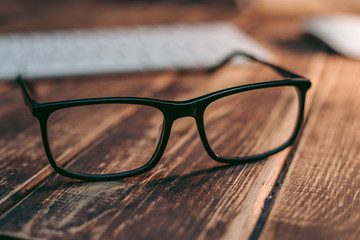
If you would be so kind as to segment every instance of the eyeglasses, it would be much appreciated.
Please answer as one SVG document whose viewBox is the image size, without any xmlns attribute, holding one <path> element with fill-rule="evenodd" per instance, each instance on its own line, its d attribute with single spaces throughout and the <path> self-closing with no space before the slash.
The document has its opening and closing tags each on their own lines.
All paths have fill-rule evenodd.
<svg viewBox="0 0 360 240">
<path fill-rule="evenodd" d="M 184 101 L 170 101 L 146 98 L 128 97 L 116 97 L 85 99 L 43 103 L 39 103 L 32 99 L 27 89 L 27 85 L 21 77 L 17 77 L 17 82 L 21 87 L 25 101 L 34 116 L 39 120 L 44 148 L 49 161 L 55 171 L 62 175 L 72 178 L 86 180 L 115 180 L 140 174 L 149 171 L 158 163 L 164 152 L 169 138 L 173 122 L 177 119 L 184 117 L 194 117 L 201 140 L 206 151 L 214 160 L 225 163 L 242 163 L 266 158 L 286 148 L 295 140 L 302 123 L 306 92 L 311 86 L 310 80 L 272 64 L 259 60 L 254 57 L 242 52 L 235 52 L 208 71 L 212 72 L 224 65 L 234 57 L 240 55 L 267 66 L 274 70 L 286 79 L 281 80 L 251 84 L 233 87 L 211 93 L 192 99 Z"/>
</svg>

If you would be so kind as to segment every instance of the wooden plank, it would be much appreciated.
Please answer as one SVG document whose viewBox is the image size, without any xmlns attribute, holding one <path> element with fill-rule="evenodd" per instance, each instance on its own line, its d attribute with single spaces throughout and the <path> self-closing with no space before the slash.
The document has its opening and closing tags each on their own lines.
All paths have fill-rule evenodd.
<svg viewBox="0 0 360 240">
<path fill-rule="evenodd" d="M 189 119 L 183 119 L 176 122 L 165 154 L 154 170 L 140 176 L 112 182 L 90 183 L 78 182 L 58 175 L 43 184 L 0 219 L 0 232 L 4 235 L 28 238 L 89 238 L 97 239 L 108 238 L 140 238 L 144 239 L 159 238 L 185 239 L 194 238 L 206 239 L 211 238 L 232 238 L 240 236 L 247 238 L 251 235 L 265 200 L 272 188 L 287 156 L 289 149 L 264 161 L 234 166 L 223 165 L 212 161 L 202 148 L 194 122 Z M 164 99 L 183 100 L 236 84 L 241 84 L 241 79 L 257 82 L 266 79 L 267 73 L 251 68 L 249 73 L 243 67 L 237 70 L 230 67 L 210 76 L 197 74 L 181 75 L 166 88 L 156 93 L 156 97 Z M 293 57 L 288 56 L 286 60 L 289 65 L 302 62 L 305 76 L 313 63 L 309 58 Z"/>
<path fill-rule="evenodd" d="M 345 59 L 339 56 L 333 56 L 327 63 L 318 92 L 314 101 L 310 116 L 301 143 L 275 201 L 260 237 L 260 239 L 360 239 L 360 199 L 359 195 L 360 183 L 360 137 L 359 126 L 360 110 L 359 77 L 360 73 L 358 62 Z"/>
</svg>

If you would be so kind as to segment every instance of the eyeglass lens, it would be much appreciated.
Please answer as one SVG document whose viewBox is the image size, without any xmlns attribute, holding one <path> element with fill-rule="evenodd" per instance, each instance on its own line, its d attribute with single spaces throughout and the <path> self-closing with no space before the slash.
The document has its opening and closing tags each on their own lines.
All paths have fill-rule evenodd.
<svg viewBox="0 0 360 240">
<path fill-rule="evenodd" d="M 53 157 L 57 164 L 66 170 L 77 173 L 90 174 L 107 174 L 118 173 L 133 170 L 143 166 L 150 160 L 155 151 L 159 139 L 163 121 L 163 115 L 160 110 L 155 108 L 141 105 L 125 104 L 98 104 L 60 109 L 52 113 L 48 120 L 47 129 L 49 144 Z M 76 157 L 74 162 L 69 160 Z"/>
<path fill-rule="evenodd" d="M 266 88 L 248 91 L 235 94 L 219 99 L 211 103 L 206 109 L 204 115 L 204 125 L 207 138 L 211 148 L 216 155 L 223 158 L 234 158 L 249 157 L 265 153 L 271 151 L 287 142 L 292 135 L 296 126 L 298 118 L 299 104 L 298 96 L 296 88 L 291 86 Z"/>
</svg>

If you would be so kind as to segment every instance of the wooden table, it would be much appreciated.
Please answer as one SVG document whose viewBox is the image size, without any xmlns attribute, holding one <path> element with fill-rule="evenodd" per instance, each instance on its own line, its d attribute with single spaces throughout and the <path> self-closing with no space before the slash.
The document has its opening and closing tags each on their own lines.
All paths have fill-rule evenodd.
<svg viewBox="0 0 360 240">
<path fill-rule="evenodd" d="M 225 20 L 233 22 L 271 50 L 276 57 L 275 62 L 311 79 L 313 85 L 308 95 L 304 128 L 296 142 L 289 148 L 265 160 L 241 165 L 224 165 L 211 160 L 202 147 L 194 121 L 182 118 L 175 123 L 167 149 L 160 163 L 151 171 L 139 176 L 111 182 L 83 182 L 63 177 L 53 172 L 47 161 L 42 145 L 38 123 L 31 115 L 23 102 L 20 90 L 14 83 L 0 82 L 0 237 L 34 239 L 250 239 L 360 239 L 360 72 L 359 61 L 350 60 L 332 53 L 318 43 L 304 39 L 299 33 L 301 22 L 296 19 L 269 18 L 247 14 L 239 14 L 232 4 L 213 2 L 209 4 L 169 2 L 135 3 L 116 1 L 69 2 L 61 1 L 16 1 L 1 2 L 0 13 L 0 29 L 2 33 L 22 31 L 102 27 L 126 25 Z M 206 75 L 193 71 L 182 73 L 175 71 L 66 78 L 39 81 L 32 83 L 40 95 L 36 97 L 40 102 L 79 98 L 129 95 L 174 100 L 184 100 L 222 88 L 236 85 L 239 77 L 247 78 L 253 81 L 267 81 L 262 73 L 235 67 L 226 67 L 213 75 Z"/>
</svg>

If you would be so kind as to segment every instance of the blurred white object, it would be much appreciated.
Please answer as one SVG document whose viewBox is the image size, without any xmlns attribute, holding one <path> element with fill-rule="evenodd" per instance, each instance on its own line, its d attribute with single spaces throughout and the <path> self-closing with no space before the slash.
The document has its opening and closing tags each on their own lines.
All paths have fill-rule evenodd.
<svg viewBox="0 0 360 240">
<path fill-rule="evenodd" d="M 305 20 L 305 25 L 304 32 L 312 35 L 316 37 L 321 40 L 337 52 L 347 57 L 356 59 L 360 59 L 360 16 L 356 15 L 349 15 L 345 14 L 341 15 L 337 14 L 338 15 L 328 15 L 309 18 Z"/>
<path fill-rule="evenodd" d="M 174 68 L 191 68 L 208 67 L 216 63 L 228 54 L 235 50 L 241 50 L 249 53 L 261 59 L 265 59 L 270 55 L 267 51 L 243 32 L 229 23 L 212 23 L 193 24 L 183 25 L 162 25 L 147 27 L 61 31 L 26 34 L 16 34 L 0 36 L 0 79 L 10 79 L 20 74 L 28 78 L 55 77 L 61 76 L 91 74 L 156 70 L 164 70 Z"/>
</svg>

